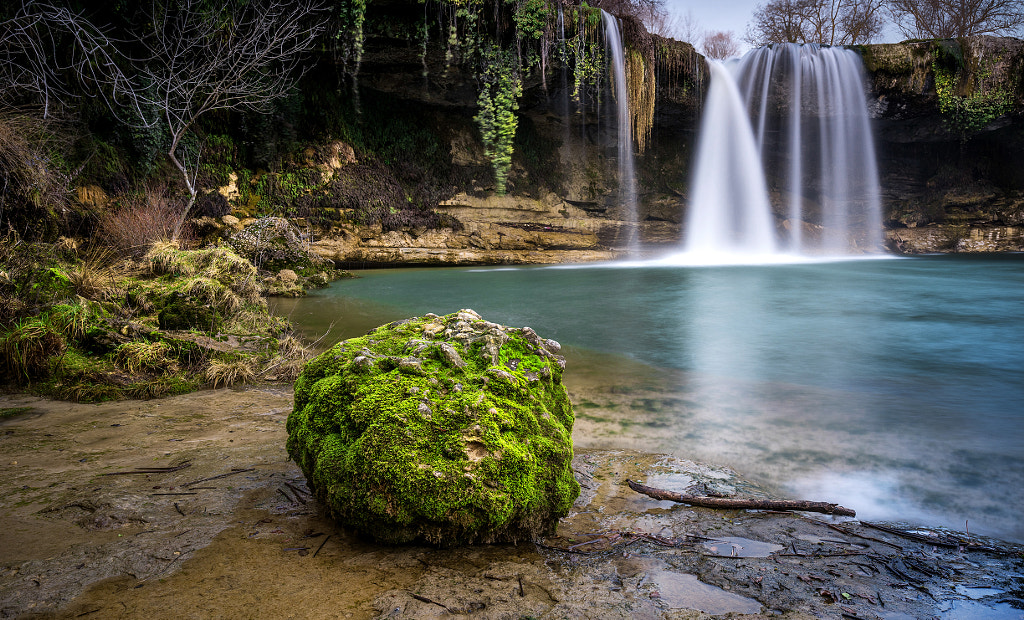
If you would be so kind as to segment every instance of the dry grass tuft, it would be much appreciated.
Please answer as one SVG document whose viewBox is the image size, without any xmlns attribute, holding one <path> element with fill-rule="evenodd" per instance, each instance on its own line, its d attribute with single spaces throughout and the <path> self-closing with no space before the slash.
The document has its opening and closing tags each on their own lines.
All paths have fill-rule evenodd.
<svg viewBox="0 0 1024 620">
<path fill-rule="evenodd" d="M 102 249 L 91 252 L 84 257 L 82 261 L 68 268 L 67 273 L 70 282 L 77 295 L 90 300 L 107 301 L 123 298 L 125 294 L 124 281 L 132 272 L 129 266 L 108 249 Z"/>
<path fill-rule="evenodd" d="M 222 360 L 216 359 L 211 361 L 206 371 L 206 378 L 211 384 L 213 388 L 224 387 L 229 387 L 239 383 L 250 383 L 256 380 L 255 364 L 254 360 L 248 359 Z"/>
<path fill-rule="evenodd" d="M 0 366 L 4 367 L 9 377 L 13 377 L 20 383 L 48 373 L 51 360 L 62 358 L 67 348 L 65 337 L 41 318 L 36 317 L 21 321 L 0 336 Z"/>
<path fill-rule="evenodd" d="M 115 357 L 116 363 L 129 372 L 135 373 L 142 370 L 163 372 L 171 374 L 178 372 L 179 368 L 176 360 L 171 357 L 173 350 L 171 346 L 163 342 L 156 342 L 134 341 L 121 345 L 116 352 Z"/>
</svg>

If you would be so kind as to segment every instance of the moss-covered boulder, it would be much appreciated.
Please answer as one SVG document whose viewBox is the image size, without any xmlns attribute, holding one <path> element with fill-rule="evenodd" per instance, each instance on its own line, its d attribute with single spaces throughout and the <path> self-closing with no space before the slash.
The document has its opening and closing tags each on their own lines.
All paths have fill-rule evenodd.
<svg viewBox="0 0 1024 620">
<path fill-rule="evenodd" d="M 307 277 L 334 268 L 328 261 L 310 251 L 307 243 L 301 238 L 298 230 L 284 218 L 264 216 L 229 238 L 228 243 L 240 255 L 250 260 L 261 270 L 275 272 L 284 269 L 294 270 L 300 276 Z"/>
<path fill-rule="evenodd" d="M 337 344 L 307 365 L 295 384 L 295 407 L 288 420 L 288 452 L 302 469 L 313 492 L 335 518 L 380 541 L 398 543 L 419 540 L 445 545 L 530 539 L 553 530 L 559 518 L 567 514 L 580 490 L 571 472 L 573 411 L 560 377 L 565 364 L 556 342 L 542 339 L 528 326 L 518 330 L 487 322 L 470 309 L 444 316 L 428 315 L 379 327 L 366 335 Z"/>
</svg>

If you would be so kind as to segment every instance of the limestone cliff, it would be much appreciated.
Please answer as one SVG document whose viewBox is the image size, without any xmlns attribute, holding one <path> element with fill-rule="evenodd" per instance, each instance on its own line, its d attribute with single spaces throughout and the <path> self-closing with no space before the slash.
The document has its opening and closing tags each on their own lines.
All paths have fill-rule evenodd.
<svg viewBox="0 0 1024 620">
<path fill-rule="evenodd" d="M 706 78 L 704 59 L 688 44 L 654 38 L 626 22 L 627 44 L 637 51 L 639 71 L 653 76 L 651 130 L 638 157 L 639 221 L 629 222 L 620 205 L 613 92 L 599 80 L 581 91 L 572 72 L 556 56 L 524 77 L 515 115 L 518 122 L 504 196 L 499 195 L 477 123 L 479 84 L 467 68 L 454 61 L 443 37 L 409 35 L 423 19 L 422 9 L 412 10 L 403 0 L 389 0 L 369 5 L 367 34 L 358 71 L 341 75 L 324 59 L 312 74 L 315 87 L 307 86 L 307 99 L 333 87 L 335 97 L 356 99 L 350 120 L 329 124 L 334 111 L 325 111 L 320 145 L 309 148 L 294 177 L 317 179 L 292 195 L 283 209 L 309 230 L 315 252 L 348 266 L 405 263 L 442 264 L 484 264 L 597 260 L 616 256 L 634 227 L 646 251 L 666 250 L 682 238 L 690 172 Z M 928 41 L 862 46 L 877 141 L 888 237 L 897 252 L 1024 250 L 1024 41 L 980 36 L 966 41 Z M 257 187 L 281 187 L 293 177 L 281 172 L 272 183 L 253 176 L 241 181 L 231 201 L 234 215 L 244 218 L 264 214 L 266 198 Z M 351 146 L 352 136 L 374 146 L 370 151 Z"/>
<path fill-rule="evenodd" d="M 889 238 L 897 249 L 909 252 L 1018 251 L 1024 247 L 1024 87 L 1024 40 L 986 36 L 962 40 L 922 41 L 860 47 L 870 82 Z"/>
</svg>

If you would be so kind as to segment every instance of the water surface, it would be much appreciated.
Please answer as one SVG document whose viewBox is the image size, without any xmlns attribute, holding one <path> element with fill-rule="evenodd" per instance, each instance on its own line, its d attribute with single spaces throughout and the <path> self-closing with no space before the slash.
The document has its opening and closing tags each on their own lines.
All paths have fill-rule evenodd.
<svg viewBox="0 0 1024 620">
<path fill-rule="evenodd" d="M 760 266 L 601 265 L 572 268 L 407 269 L 368 271 L 307 298 L 277 304 L 308 335 L 319 337 L 333 324 L 322 344 L 357 335 L 379 324 L 404 317 L 472 308 L 491 321 L 532 328 L 564 345 L 569 364 L 564 378 L 577 409 L 576 443 L 582 447 L 643 449 L 734 467 L 746 476 L 790 496 L 839 502 L 858 510 L 859 516 L 949 526 L 1023 542 L 1024 437 L 1024 256 L 938 257 Z"/>
</svg>

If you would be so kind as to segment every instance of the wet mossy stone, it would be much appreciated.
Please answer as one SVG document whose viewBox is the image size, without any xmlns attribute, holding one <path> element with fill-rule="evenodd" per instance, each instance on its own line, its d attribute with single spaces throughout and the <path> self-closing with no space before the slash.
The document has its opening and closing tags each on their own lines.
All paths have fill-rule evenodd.
<svg viewBox="0 0 1024 620">
<path fill-rule="evenodd" d="M 173 293 L 158 314 L 158 323 L 161 329 L 168 330 L 180 330 L 197 329 L 202 331 L 215 332 L 219 328 L 221 321 L 220 315 L 209 305 L 181 293 Z"/>
<path fill-rule="evenodd" d="M 259 269 L 276 273 L 283 269 L 292 269 L 300 276 L 307 277 L 333 267 L 329 261 L 311 252 L 308 245 L 302 238 L 297 228 L 283 218 L 275 217 L 265 217 L 257 220 L 228 239 L 228 243 L 240 255 L 252 261 Z"/>
<path fill-rule="evenodd" d="M 377 540 L 392 543 L 423 541 L 442 546 L 531 539 L 553 531 L 559 518 L 567 515 L 580 490 L 571 470 L 573 410 L 560 376 L 565 365 L 557 342 L 540 338 L 531 328 L 514 329 L 488 322 L 470 309 L 444 316 L 428 315 L 379 327 L 366 335 L 339 343 L 306 365 L 296 383 L 294 408 L 287 421 L 289 454 L 301 467 L 313 492 L 334 518 Z"/>
</svg>

